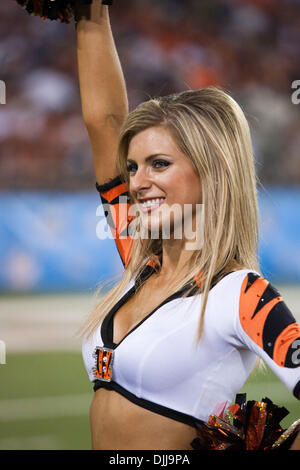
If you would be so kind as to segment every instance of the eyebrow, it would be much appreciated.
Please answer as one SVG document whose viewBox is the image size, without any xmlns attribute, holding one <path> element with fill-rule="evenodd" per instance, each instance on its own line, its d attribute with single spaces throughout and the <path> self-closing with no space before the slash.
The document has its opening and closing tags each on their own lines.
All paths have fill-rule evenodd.
<svg viewBox="0 0 300 470">
<path fill-rule="evenodd" d="M 150 155 L 149 156 L 145 158 L 146 163 L 147 162 L 155 158 L 156 157 L 161 156 L 165 156 L 170 157 L 170 155 L 158 153 Z M 136 163 L 135 160 L 128 158 L 127 157 L 127 162 L 131 162 Z"/>
</svg>

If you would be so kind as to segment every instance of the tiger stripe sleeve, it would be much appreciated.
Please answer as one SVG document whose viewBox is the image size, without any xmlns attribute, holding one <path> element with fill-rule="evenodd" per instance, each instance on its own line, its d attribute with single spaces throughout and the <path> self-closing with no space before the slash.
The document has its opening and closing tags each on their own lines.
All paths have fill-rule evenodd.
<svg viewBox="0 0 300 470">
<path fill-rule="evenodd" d="M 107 183 L 100 185 L 96 182 L 96 188 L 99 193 L 106 218 L 117 247 L 120 256 L 125 269 L 130 259 L 130 253 L 133 239 L 130 236 L 128 232 L 129 225 L 134 217 L 129 215 L 130 203 L 127 183 L 122 179 L 121 175 L 119 175 L 112 179 Z"/>
<path fill-rule="evenodd" d="M 238 333 L 243 342 L 253 351 L 264 360 L 270 368 L 288 388 L 292 391 L 296 398 L 300 398 L 300 327 L 293 315 L 285 303 L 282 297 L 275 287 L 270 284 L 265 278 L 255 273 L 249 272 L 243 280 L 240 292 Z"/>
</svg>

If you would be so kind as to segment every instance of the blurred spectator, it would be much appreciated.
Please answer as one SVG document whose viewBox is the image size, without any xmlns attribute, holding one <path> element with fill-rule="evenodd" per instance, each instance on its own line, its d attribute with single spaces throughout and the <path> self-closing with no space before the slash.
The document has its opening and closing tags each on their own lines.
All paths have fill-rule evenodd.
<svg viewBox="0 0 300 470">
<path fill-rule="evenodd" d="M 300 107 L 291 102 L 292 81 L 300 78 L 299 62 L 300 42 L 300 5 L 298 0 L 185 0 L 130 0 L 120 1 L 110 8 L 111 23 L 127 84 L 130 110 L 151 97 L 213 85 L 221 86 L 235 97 L 245 111 L 250 123 L 259 178 L 264 185 L 300 185 L 300 111 Z M 88 137 L 81 115 L 76 52 L 76 35 L 73 23 L 67 25 L 30 16 L 11 0 L 3 0 L 0 5 L 0 79 L 6 83 L 6 105 L 0 105 L 0 189 L 88 189 L 94 186 L 92 158 Z"/>
</svg>

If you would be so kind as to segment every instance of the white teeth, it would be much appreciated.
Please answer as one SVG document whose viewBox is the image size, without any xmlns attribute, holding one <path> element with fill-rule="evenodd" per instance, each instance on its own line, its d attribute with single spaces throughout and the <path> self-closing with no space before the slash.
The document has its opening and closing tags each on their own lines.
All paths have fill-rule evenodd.
<svg viewBox="0 0 300 470">
<path fill-rule="evenodd" d="M 149 207 L 153 205 L 158 204 L 165 199 L 163 198 L 158 198 L 156 199 L 148 200 L 142 203 L 142 205 L 144 208 Z"/>
</svg>

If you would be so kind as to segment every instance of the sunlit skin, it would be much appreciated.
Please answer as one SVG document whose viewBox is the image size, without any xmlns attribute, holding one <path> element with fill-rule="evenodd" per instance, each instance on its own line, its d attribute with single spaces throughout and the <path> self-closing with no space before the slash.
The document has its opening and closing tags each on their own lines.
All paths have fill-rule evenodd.
<svg viewBox="0 0 300 470">
<path fill-rule="evenodd" d="M 125 82 L 115 46 L 110 25 L 108 7 L 101 4 L 99 0 L 94 0 L 90 6 L 82 5 L 76 9 L 78 41 L 78 59 L 83 116 L 91 140 L 97 180 L 101 185 L 118 175 L 115 158 L 120 130 L 120 125 L 128 115 L 128 102 Z M 191 450 L 191 442 L 196 436 L 197 432 L 196 428 L 151 411 L 134 403 L 114 390 L 100 388 L 95 392 L 90 410 L 90 417 L 92 444 L 93 449 L 128 450 L 136 449 L 167 450 Z M 162 127 L 155 127 L 142 132 L 133 138 L 130 144 L 128 157 L 135 168 L 130 171 L 130 192 L 135 197 L 165 197 L 161 213 L 153 211 L 150 215 L 150 221 L 159 228 L 163 228 L 166 221 L 163 208 L 175 204 L 201 203 L 201 180 L 187 156 L 179 151 L 168 131 Z M 161 302 L 167 298 L 167 288 L 179 274 L 186 274 L 187 265 L 193 252 L 185 250 L 186 240 L 172 238 L 163 240 L 163 262 L 161 271 L 155 276 L 151 275 L 142 286 L 115 314 L 113 324 L 113 340 L 117 345 L 145 315 Z M 135 359 L 131 353 L 129 367 L 135 368 Z M 149 155 L 159 154 L 154 161 L 146 160 Z M 148 228 L 146 217 L 143 218 L 144 228 Z M 172 219 L 173 226 L 180 221 Z"/>
<path fill-rule="evenodd" d="M 169 130 L 163 126 L 156 126 L 147 129 L 134 136 L 130 142 L 127 159 L 127 168 L 129 172 L 129 190 L 135 204 L 142 198 L 165 198 L 163 204 L 145 215 L 151 219 L 151 227 L 162 227 L 165 221 L 169 222 L 169 211 L 164 213 L 165 204 L 171 207 L 176 204 L 181 208 L 181 214 L 184 214 L 184 204 L 190 204 L 194 207 L 202 202 L 200 178 L 191 160 L 179 150 Z M 171 233 L 171 237 L 163 240 L 163 266 L 159 277 L 166 279 L 174 278 L 192 254 L 192 250 L 186 250 L 184 235 L 181 240 L 173 238 Z M 171 229 L 177 219 L 171 214 Z"/>
<path fill-rule="evenodd" d="M 197 435 L 196 429 L 188 425 L 145 409 L 131 402 L 116 392 L 111 390 L 100 389 L 95 393 L 90 412 L 92 443 L 93 449 L 161 449 L 178 450 L 191 449 L 190 443 Z M 164 197 L 164 204 L 171 206 L 178 203 L 183 209 L 184 204 L 201 204 L 201 190 L 200 179 L 191 161 L 177 147 L 168 130 L 161 126 L 150 128 L 138 134 L 132 139 L 129 147 L 127 163 L 130 177 L 129 188 L 134 204 L 141 198 L 157 198 Z M 114 342 L 119 342 L 133 327 L 142 318 L 141 314 L 151 310 L 166 298 L 166 285 L 175 280 L 178 274 L 184 270 L 188 272 L 185 266 L 192 254 L 192 250 L 185 250 L 185 239 L 163 239 L 163 259 L 162 268 L 158 274 L 154 273 L 144 284 L 140 291 L 120 308 L 114 318 Z M 164 211 L 160 212 L 156 209 L 149 213 L 152 223 L 162 226 L 165 221 Z M 176 216 L 172 221 L 173 226 L 176 221 Z"/>
<path fill-rule="evenodd" d="M 192 450 L 191 442 L 197 435 L 196 429 L 183 423 L 179 422 L 138 406 L 113 390 L 100 389 L 95 394 L 90 410 L 92 445 L 94 449 L 145 449 Z M 165 197 L 164 204 L 194 204 L 201 203 L 201 186 L 199 177 L 190 160 L 183 154 L 178 149 L 169 132 L 164 127 L 153 127 L 136 135 L 131 141 L 128 154 L 128 168 L 130 172 L 130 180 L 129 189 L 135 204 L 139 198 L 156 198 Z M 163 264 L 160 273 L 149 278 L 140 291 L 120 308 L 114 318 L 114 342 L 119 343 L 141 318 L 135 315 L 150 310 L 166 297 L 165 289 L 166 283 L 176 278 L 177 273 L 181 271 L 191 255 L 191 251 L 184 250 L 185 240 L 171 238 L 163 240 Z M 163 213 L 160 219 L 157 210 L 149 213 L 150 220 L 159 225 L 164 223 Z M 147 158 L 154 154 L 158 154 L 150 159 Z"/>
</svg>

